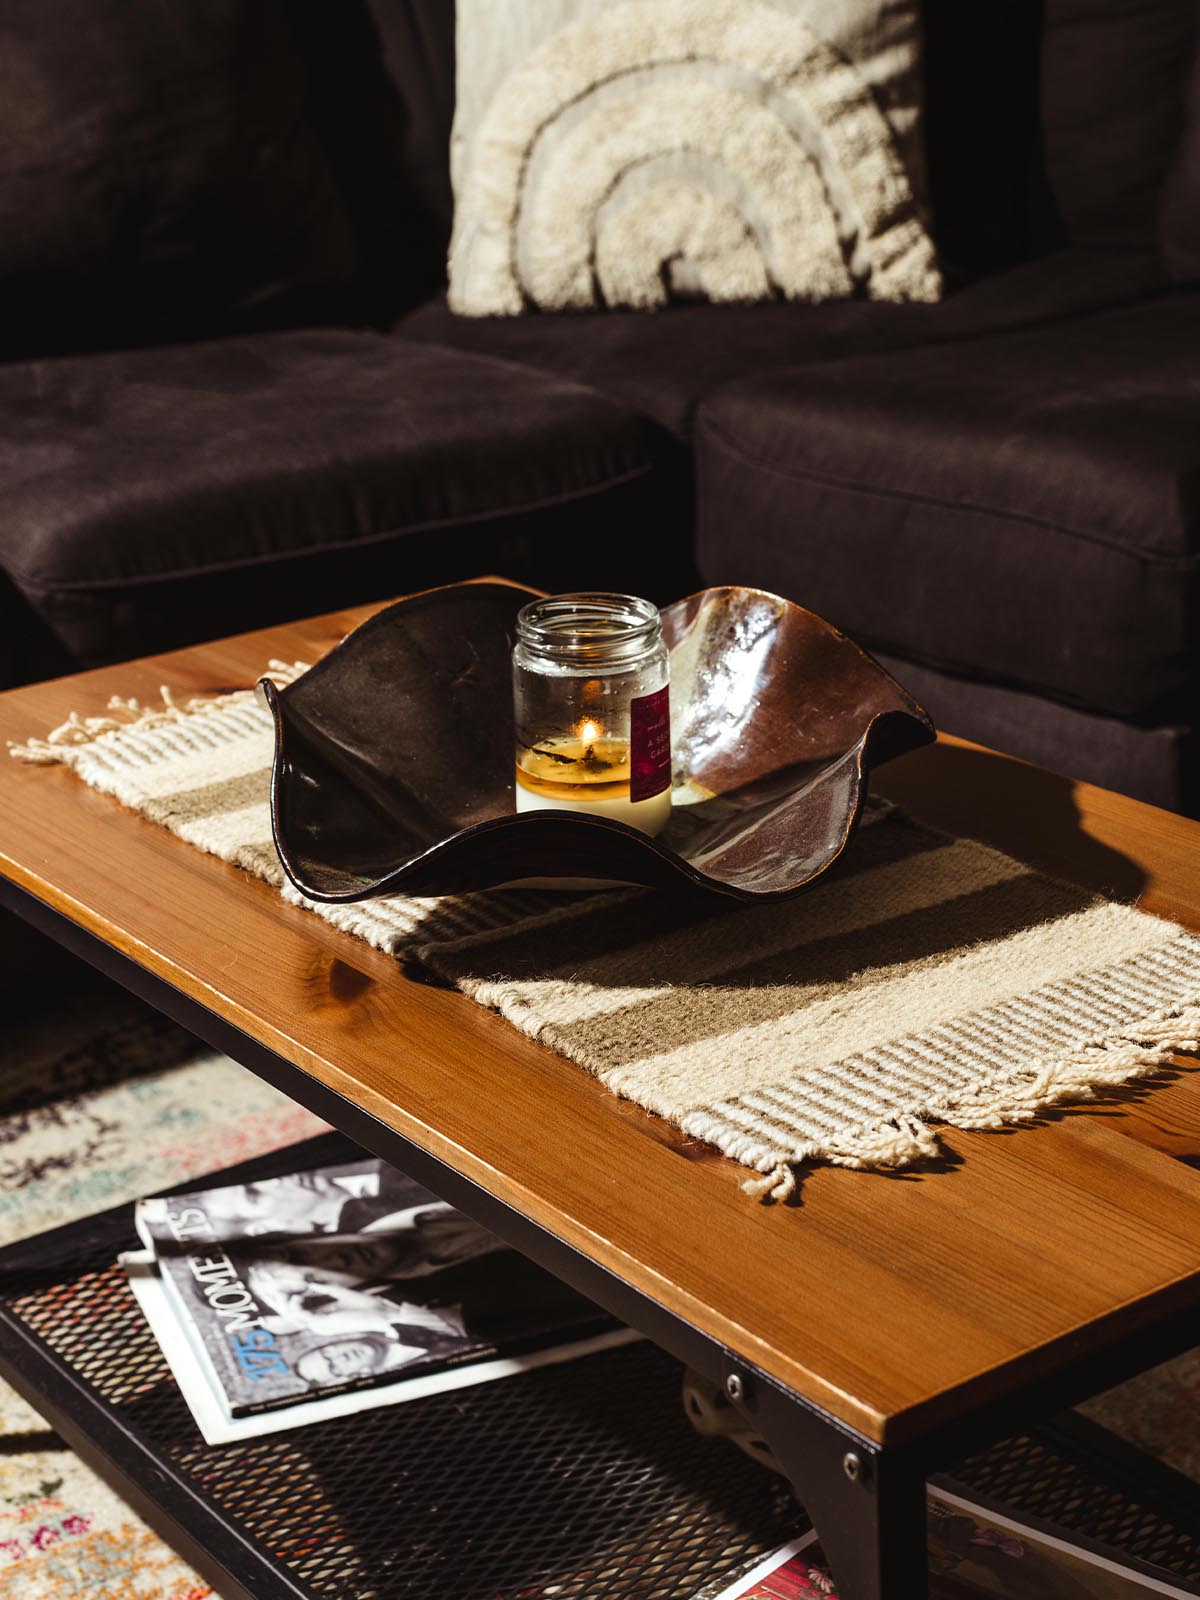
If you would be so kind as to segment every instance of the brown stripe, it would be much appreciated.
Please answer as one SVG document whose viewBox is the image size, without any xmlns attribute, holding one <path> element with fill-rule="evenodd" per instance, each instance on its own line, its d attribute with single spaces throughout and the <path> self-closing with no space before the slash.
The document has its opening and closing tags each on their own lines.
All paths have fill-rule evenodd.
<svg viewBox="0 0 1200 1600">
<path fill-rule="evenodd" d="M 145 800 L 141 808 L 148 817 L 164 826 L 175 827 L 269 801 L 270 769 L 264 768 L 254 772 L 175 793 Z"/>
<path fill-rule="evenodd" d="M 571 1024 L 546 1028 L 546 1043 L 603 1071 L 800 1011 L 827 990 L 843 985 L 850 1005 L 855 991 L 890 979 L 920 963 L 955 954 L 965 946 L 1000 940 L 1024 929 L 1082 910 L 1095 901 L 1089 893 L 1029 874 L 945 902 L 731 970 L 719 981 L 693 987 L 679 985 L 667 996 Z M 647 957 L 647 971 L 655 972 L 652 955 Z"/>
<path fill-rule="evenodd" d="M 689 927 L 716 925 L 724 918 L 745 913 L 745 906 L 714 895 L 681 893 L 637 894 L 593 913 L 583 909 L 579 916 L 527 932 L 517 929 L 493 941 L 482 941 L 471 949 L 440 954 L 435 948 L 426 955 L 431 966 L 455 979 L 486 978 L 501 971 L 512 982 L 541 977 L 554 970 L 573 969 Z M 861 831 L 834 870 L 812 893 L 837 894 L 836 884 L 874 869 L 945 846 L 950 837 L 922 828 L 897 815 Z M 773 903 L 758 908 L 764 918 L 786 915 L 786 904 Z M 671 982 L 674 974 L 648 968 L 652 982 Z"/>
</svg>

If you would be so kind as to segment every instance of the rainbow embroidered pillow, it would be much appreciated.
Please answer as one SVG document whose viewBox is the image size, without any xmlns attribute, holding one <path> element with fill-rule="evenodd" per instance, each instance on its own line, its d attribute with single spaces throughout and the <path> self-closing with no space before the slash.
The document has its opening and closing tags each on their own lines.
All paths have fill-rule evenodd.
<svg viewBox="0 0 1200 1600">
<path fill-rule="evenodd" d="M 678 298 L 819 300 L 857 295 L 886 300 L 935 300 L 941 281 L 923 217 L 918 0 L 458 0 L 458 99 L 452 149 L 456 212 L 450 259 L 450 304 L 459 314 L 489 315 L 608 306 L 654 308 Z"/>
</svg>

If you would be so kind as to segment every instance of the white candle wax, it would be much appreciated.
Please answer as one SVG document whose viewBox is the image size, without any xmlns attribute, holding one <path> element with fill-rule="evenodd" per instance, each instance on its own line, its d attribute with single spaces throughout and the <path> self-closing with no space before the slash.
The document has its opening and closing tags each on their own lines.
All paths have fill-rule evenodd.
<svg viewBox="0 0 1200 1600">
<path fill-rule="evenodd" d="M 633 801 L 627 796 L 604 799 L 584 800 L 551 798 L 531 791 L 519 783 L 516 787 L 516 811 L 520 813 L 542 810 L 561 810 L 583 812 L 625 823 L 651 836 L 656 835 L 666 825 L 671 813 L 671 794 L 669 788 L 648 799 Z"/>
</svg>

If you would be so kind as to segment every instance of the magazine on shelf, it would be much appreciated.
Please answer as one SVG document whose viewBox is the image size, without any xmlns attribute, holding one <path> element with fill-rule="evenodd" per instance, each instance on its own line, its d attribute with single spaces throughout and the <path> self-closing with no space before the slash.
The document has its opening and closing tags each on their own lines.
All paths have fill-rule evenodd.
<svg viewBox="0 0 1200 1600">
<path fill-rule="evenodd" d="M 575 1360 L 643 1337 L 624 1326 L 588 1339 L 552 1346 L 522 1355 L 482 1360 L 446 1370 L 396 1380 L 383 1385 L 324 1394 L 286 1406 L 231 1418 L 168 1300 L 156 1260 L 149 1250 L 121 1256 L 133 1292 L 204 1441 L 211 1446 L 242 1441 L 368 1410 L 415 1401 L 434 1394 L 491 1382 L 542 1367 Z"/>
<path fill-rule="evenodd" d="M 453 1210 L 404 1173 L 374 1158 L 364 1157 L 358 1160 L 239 1184 L 211 1186 L 203 1190 L 137 1201 L 134 1224 L 144 1245 L 160 1254 L 214 1236 L 224 1244 L 348 1236 L 385 1230 L 394 1222 L 402 1227 L 414 1209 L 436 1207 L 446 1212 Z M 487 1234 L 496 1249 L 500 1244 Z"/>
<path fill-rule="evenodd" d="M 123 1258 L 133 1289 L 195 1414 L 203 1396 L 203 1430 L 285 1408 L 309 1407 L 365 1390 L 458 1387 L 630 1339 L 628 1330 L 464 1215 L 385 1163 L 368 1159 L 269 1180 L 218 1187 L 138 1202 L 134 1220 L 144 1251 Z"/>
<path fill-rule="evenodd" d="M 1198 1589 L 1173 1582 L 1168 1574 L 1154 1577 L 1071 1541 L 1068 1533 L 1058 1537 L 931 1484 L 928 1497 L 930 1600 L 1164 1600 L 1191 1600 Z M 727 1575 L 701 1589 L 694 1600 L 837 1600 L 837 1591 L 815 1532 L 811 1532 L 743 1569 L 733 1580 Z"/>
</svg>

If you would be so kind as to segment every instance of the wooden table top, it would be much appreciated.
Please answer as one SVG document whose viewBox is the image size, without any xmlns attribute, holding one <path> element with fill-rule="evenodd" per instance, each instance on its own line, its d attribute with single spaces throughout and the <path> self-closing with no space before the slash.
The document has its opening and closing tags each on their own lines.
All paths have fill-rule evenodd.
<svg viewBox="0 0 1200 1600">
<path fill-rule="evenodd" d="M 392 960 L 284 901 L 274 889 L 182 843 L 79 782 L 69 771 L 0 760 L 0 872 L 443 1160 L 867 1437 L 887 1443 L 915 1440 L 946 1421 L 1064 1369 L 1073 1358 L 1200 1301 L 1200 1079 L 1193 1062 L 1144 1086 L 1013 1132 L 944 1132 L 948 1161 L 936 1170 L 888 1176 L 819 1167 L 804 1178 L 798 1205 L 766 1207 L 740 1192 L 743 1169 L 606 1091 L 581 1071 L 462 996 L 409 980 Z M 947 739 L 880 771 L 876 787 L 931 820 L 1200 929 L 1200 825 Z M 161 683 L 185 694 L 217 693 L 253 683 L 270 657 L 314 660 L 372 609 L 364 607 L 0 695 L 0 742 L 42 735 L 72 712 L 97 713 L 114 692 L 154 701 Z"/>
</svg>

